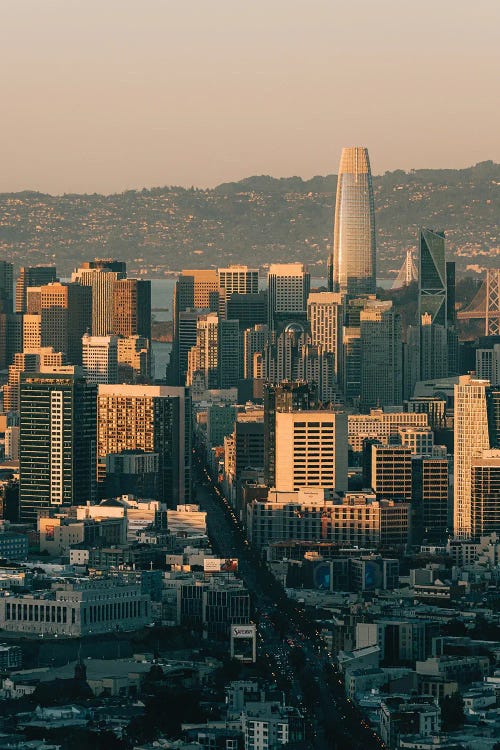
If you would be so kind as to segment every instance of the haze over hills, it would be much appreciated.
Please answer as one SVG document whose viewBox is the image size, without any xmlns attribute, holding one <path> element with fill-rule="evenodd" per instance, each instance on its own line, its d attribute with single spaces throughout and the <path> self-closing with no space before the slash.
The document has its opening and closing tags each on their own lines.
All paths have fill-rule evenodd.
<svg viewBox="0 0 500 750">
<path fill-rule="evenodd" d="M 327 255 L 331 247 L 336 174 L 304 180 L 294 177 L 277 179 L 267 176 L 256 176 L 208 190 L 165 187 L 132 191 L 106 196 L 97 194 L 52 196 L 33 192 L 0 194 L 0 253 L 18 266 L 55 262 L 61 275 L 66 276 L 81 259 L 95 257 L 118 257 L 127 261 L 131 273 L 142 273 L 151 277 L 188 267 L 207 267 L 236 262 L 262 266 L 271 262 L 300 260 L 309 264 L 314 275 L 325 276 Z M 429 169 L 406 172 L 400 170 L 373 177 L 376 212 L 378 277 L 392 277 L 401 264 L 406 249 L 416 245 L 417 228 L 424 226 L 446 230 L 449 257 L 456 257 L 459 272 L 482 269 L 498 262 L 500 251 L 500 164 L 487 161 L 465 169 Z"/>
</svg>

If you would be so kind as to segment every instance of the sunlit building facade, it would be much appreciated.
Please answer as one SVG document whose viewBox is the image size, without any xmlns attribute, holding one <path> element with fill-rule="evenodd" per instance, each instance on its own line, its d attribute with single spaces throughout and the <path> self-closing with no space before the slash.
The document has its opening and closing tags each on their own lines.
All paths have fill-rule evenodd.
<svg viewBox="0 0 500 750">
<path fill-rule="evenodd" d="M 340 162 L 337 187 L 335 215 L 333 262 L 333 279 L 329 280 L 333 290 L 353 295 L 364 294 L 374 294 L 376 289 L 376 248 L 374 202 L 371 171 L 368 150 L 363 147 L 349 147 L 343 149 Z"/>
</svg>

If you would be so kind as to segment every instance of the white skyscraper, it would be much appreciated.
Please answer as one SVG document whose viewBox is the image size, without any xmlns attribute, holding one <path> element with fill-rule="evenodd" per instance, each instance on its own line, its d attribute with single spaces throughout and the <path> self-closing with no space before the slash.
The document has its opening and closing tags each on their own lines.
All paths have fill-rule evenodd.
<svg viewBox="0 0 500 750">
<path fill-rule="evenodd" d="M 254 294 L 258 293 L 258 269 L 242 265 L 232 265 L 226 268 L 219 268 L 217 271 L 219 287 L 225 291 L 225 299 L 228 300 L 232 293 L 245 294 Z"/>
<path fill-rule="evenodd" d="M 89 382 L 97 384 L 115 384 L 118 380 L 118 338 L 115 336 L 92 336 L 85 334 L 82 338 L 82 360 L 85 377 Z"/>
<path fill-rule="evenodd" d="M 305 265 L 299 262 L 283 264 L 270 264 L 268 278 L 268 322 L 270 327 L 274 329 L 279 319 L 286 323 L 287 315 L 293 319 L 296 313 L 305 317 L 310 288 L 310 275 Z"/>
<path fill-rule="evenodd" d="M 454 531 L 455 537 L 461 539 L 471 538 L 471 470 L 474 459 L 482 457 L 482 452 L 490 448 L 488 425 L 487 400 L 487 389 L 490 384 L 488 380 L 475 380 L 469 375 L 459 376 L 459 382 L 454 388 Z"/>
<path fill-rule="evenodd" d="M 323 347 L 324 351 L 332 353 L 334 357 L 335 372 L 337 375 L 342 348 L 343 304 L 341 294 L 332 292 L 309 293 L 307 304 L 307 315 L 310 326 L 311 344 Z"/>
</svg>

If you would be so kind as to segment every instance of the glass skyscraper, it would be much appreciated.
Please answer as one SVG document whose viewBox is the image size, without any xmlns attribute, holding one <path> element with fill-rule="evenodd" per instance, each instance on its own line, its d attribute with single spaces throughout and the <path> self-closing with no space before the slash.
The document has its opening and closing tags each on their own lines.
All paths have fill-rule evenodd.
<svg viewBox="0 0 500 750">
<path fill-rule="evenodd" d="M 333 278 L 329 278 L 332 290 L 352 295 L 367 294 L 374 294 L 376 290 L 376 253 L 374 203 L 371 172 L 368 151 L 363 147 L 349 147 L 343 149 L 340 162 L 337 187 L 335 215 L 333 262 Z"/>
</svg>

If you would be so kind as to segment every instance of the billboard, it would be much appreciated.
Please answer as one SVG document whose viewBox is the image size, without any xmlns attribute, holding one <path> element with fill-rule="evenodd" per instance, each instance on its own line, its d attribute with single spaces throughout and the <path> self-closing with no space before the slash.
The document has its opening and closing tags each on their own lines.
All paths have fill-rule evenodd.
<svg viewBox="0 0 500 750">
<path fill-rule="evenodd" d="M 236 572 L 238 569 L 238 559 L 230 558 L 225 559 L 217 558 L 205 558 L 203 562 L 204 572 L 212 573 L 221 572 Z"/>
<path fill-rule="evenodd" d="M 256 629 L 256 625 L 232 625 L 232 638 L 251 638 L 255 635 Z"/>
</svg>

